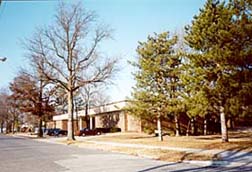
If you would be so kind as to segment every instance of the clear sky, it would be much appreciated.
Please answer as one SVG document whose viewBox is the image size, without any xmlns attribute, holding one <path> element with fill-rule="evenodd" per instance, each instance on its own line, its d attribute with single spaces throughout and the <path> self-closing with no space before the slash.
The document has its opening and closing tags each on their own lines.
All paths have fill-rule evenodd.
<svg viewBox="0 0 252 172">
<path fill-rule="evenodd" d="M 87 10 L 95 11 L 101 22 L 109 25 L 114 30 L 113 35 L 114 39 L 104 43 L 101 50 L 108 55 L 113 56 L 120 57 L 121 70 L 117 75 L 114 85 L 108 90 L 108 95 L 110 95 L 112 101 L 123 100 L 125 96 L 129 96 L 131 91 L 131 87 L 135 84 L 131 73 L 134 69 L 126 62 L 129 60 L 134 60 L 136 56 L 135 51 L 139 41 L 145 41 L 148 35 L 161 32 L 168 31 L 173 33 L 176 31 L 181 31 L 185 25 L 190 24 L 194 15 L 198 14 L 199 10 L 204 4 L 206 0 L 82 0 L 81 2 Z M 5 0 L 0 7 L 0 56 L 4 56 L 8 58 L 6 62 L 0 64 L 0 88 L 7 87 L 15 76 L 20 66 L 25 66 L 27 62 L 25 59 L 25 49 L 22 47 L 21 40 L 32 35 L 36 27 L 50 24 L 54 21 L 55 8 L 60 0 L 41 1 L 12 2 Z M 67 2 L 78 2 L 74 0 L 64 0 Z"/>
</svg>

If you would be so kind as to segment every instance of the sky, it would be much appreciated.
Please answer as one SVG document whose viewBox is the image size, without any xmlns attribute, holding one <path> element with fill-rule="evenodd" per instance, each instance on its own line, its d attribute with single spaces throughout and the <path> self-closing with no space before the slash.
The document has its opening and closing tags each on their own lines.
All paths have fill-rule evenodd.
<svg viewBox="0 0 252 172">
<path fill-rule="evenodd" d="M 172 33 L 181 32 L 185 25 L 191 24 L 194 15 L 198 14 L 200 9 L 204 4 L 206 0 L 81 0 L 82 4 L 86 10 L 94 11 L 98 16 L 98 21 L 109 26 L 113 30 L 112 37 L 114 38 L 102 44 L 100 50 L 108 56 L 120 58 L 120 71 L 117 73 L 112 85 L 107 89 L 107 93 L 110 97 L 111 101 L 118 101 L 123 100 L 129 96 L 135 83 L 132 73 L 135 69 L 127 63 L 133 61 L 137 58 L 136 50 L 139 41 L 145 41 L 148 35 L 153 35 L 153 33 L 159 33 L 167 31 Z M 7 88 L 9 84 L 17 74 L 20 67 L 26 67 L 28 62 L 25 57 L 25 49 L 22 44 L 23 39 L 31 37 L 37 27 L 50 25 L 54 20 L 55 10 L 60 0 L 39 0 L 19 2 L 7 0 L 2 2 L 0 9 L 0 57 L 7 57 L 7 61 L 0 63 L 0 88 Z M 61 0 L 70 3 L 80 2 L 76 0 Z"/>
</svg>

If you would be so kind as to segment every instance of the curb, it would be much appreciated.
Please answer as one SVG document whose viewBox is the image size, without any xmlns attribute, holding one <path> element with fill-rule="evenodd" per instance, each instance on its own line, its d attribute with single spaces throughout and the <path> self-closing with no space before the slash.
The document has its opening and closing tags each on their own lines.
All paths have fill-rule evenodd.
<svg viewBox="0 0 252 172">
<path fill-rule="evenodd" d="M 46 138 L 30 137 L 32 136 L 26 135 L 10 135 L 13 137 L 27 139 L 32 139 L 33 141 L 42 142 L 48 143 L 55 144 L 67 145 L 67 144 L 55 141 L 52 141 Z"/>
<path fill-rule="evenodd" d="M 238 167 L 244 165 L 245 163 L 234 162 L 224 161 L 226 160 L 220 161 L 202 161 L 190 160 L 186 160 L 181 162 L 191 164 L 202 166 L 208 166 L 223 167 L 221 166 L 230 167 Z"/>
<path fill-rule="evenodd" d="M 202 166 L 223 166 L 227 165 L 227 162 L 223 161 L 205 161 L 191 160 L 183 160 L 185 161 L 180 161 L 185 163 L 192 164 Z"/>
<path fill-rule="evenodd" d="M 28 136 L 24 135 L 17 135 L 13 134 L 15 135 L 8 135 L 10 136 L 18 138 L 31 139 L 35 138 L 33 137 L 31 137 L 27 135 Z"/>
<path fill-rule="evenodd" d="M 214 161 L 210 160 L 206 161 L 194 160 L 187 160 L 181 161 L 179 162 L 187 163 L 200 166 L 204 166 L 225 167 L 238 167 L 246 164 L 246 162 L 233 162 L 223 159 L 225 160 L 218 160 Z M 88 141 L 86 142 L 98 144 L 104 145 L 102 144 L 113 146 L 119 146 L 133 148 L 141 148 L 154 149 L 173 150 L 177 151 L 194 152 L 198 152 L 194 150 L 196 149 L 180 148 L 176 148 L 170 147 L 168 148 L 155 146 L 151 146 L 132 144 L 126 144 L 110 142 L 92 141 Z M 140 155 L 138 154 L 137 156 L 151 159 L 158 160 L 157 157 L 146 155 Z"/>
</svg>

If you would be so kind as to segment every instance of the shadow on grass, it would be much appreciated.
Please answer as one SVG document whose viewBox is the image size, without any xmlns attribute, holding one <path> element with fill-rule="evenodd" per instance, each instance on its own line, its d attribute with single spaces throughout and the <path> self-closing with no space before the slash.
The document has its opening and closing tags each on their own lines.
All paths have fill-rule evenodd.
<svg viewBox="0 0 252 172">
<path fill-rule="evenodd" d="M 155 138 L 157 136 L 152 135 L 154 136 L 150 135 L 148 136 L 137 136 L 133 137 L 135 136 L 130 137 L 130 139 L 142 139 Z"/>
<path fill-rule="evenodd" d="M 128 135 L 130 136 L 124 135 L 122 136 L 115 136 L 117 137 L 113 136 L 113 137 L 108 136 L 107 139 L 108 139 L 112 138 L 110 139 L 116 138 L 122 140 L 130 140 L 128 139 L 132 140 L 130 139 L 134 140 L 149 139 L 157 137 L 154 135 L 150 135 L 140 136 L 136 136 Z"/>
<path fill-rule="evenodd" d="M 219 139 L 217 140 L 221 139 L 221 136 L 211 136 L 205 137 L 207 136 L 203 137 L 198 137 L 194 139 L 199 140 L 216 140 Z"/>
<path fill-rule="evenodd" d="M 229 134 L 230 136 L 229 137 L 233 139 L 238 139 L 247 138 L 251 138 L 252 137 L 252 133 L 250 132 L 235 132 L 231 134 Z"/>
<path fill-rule="evenodd" d="M 252 150 L 252 140 L 233 140 L 229 142 L 225 143 L 220 142 L 221 139 L 220 138 L 217 142 L 217 140 L 213 142 L 206 143 L 205 141 L 205 144 L 200 148 L 205 149 L 212 149 L 229 150 L 229 149 L 234 150 L 241 149 L 242 147 L 243 151 L 247 150 L 246 151 Z M 205 140 L 207 141 L 206 138 Z M 211 140 L 210 138 L 209 141 Z"/>
<path fill-rule="evenodd" d="M 252 132 L 240 131 L 230 131 L 229 134 L 229 138 L 232 139 L 247 139 L 252 137 Z M 200 140 L 208 140 L 221 139 L 221 134 L 216 134 L 218 135 L 213 135 L 199 136 L 195 137 L 196 141 L 197 139 Z"/>
</svg>

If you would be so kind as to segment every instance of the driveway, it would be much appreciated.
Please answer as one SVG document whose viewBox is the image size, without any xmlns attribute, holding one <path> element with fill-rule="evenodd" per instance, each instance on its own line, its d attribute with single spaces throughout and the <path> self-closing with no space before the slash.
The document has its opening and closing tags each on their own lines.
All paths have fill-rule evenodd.
<svg viewBox="0 0 252 172">
<path fill-rule="evenodd" d="M 36 141 L 36 139 L 20 138 L 8 136 L 0 135 L 0 156 L 1 154 L 0 169 L 1 172 L 78 172 L 140 172 L 177 171 L 177 172 L 192 171 L 250 171 L 252 168 L 244 167 L 235 168 L 215 167 L 198 167 L 200 166 L 184 163 L 170 163 L 143 158 L 128 155 L 81 148 L 76 147 Z"/>
</svg>

